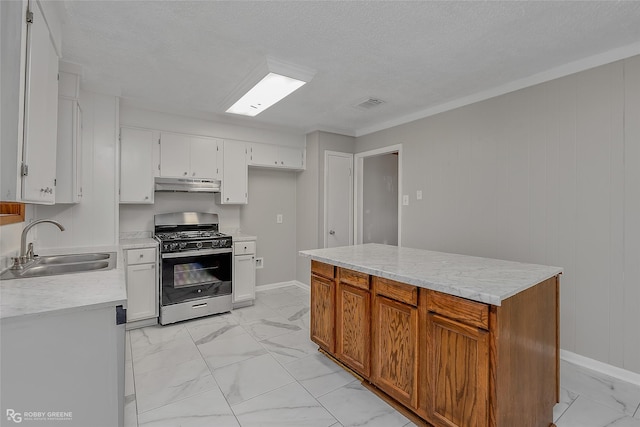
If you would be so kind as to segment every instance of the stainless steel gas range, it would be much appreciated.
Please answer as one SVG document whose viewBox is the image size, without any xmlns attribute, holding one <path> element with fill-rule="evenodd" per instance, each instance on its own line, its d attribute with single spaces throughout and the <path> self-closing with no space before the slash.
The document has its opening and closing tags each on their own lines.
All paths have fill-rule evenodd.
<svg viewBox="0 0 640 427">
<path fill-rule="evenodd" d="M 230 311 L 232 307 L 232 237 L 219 232 L 218 214 L 194 212 L 180 212 L 154 215 L 155 238 L 160 242 L 160 323 L 164 325 L 184 320 Z"/>
</svg>

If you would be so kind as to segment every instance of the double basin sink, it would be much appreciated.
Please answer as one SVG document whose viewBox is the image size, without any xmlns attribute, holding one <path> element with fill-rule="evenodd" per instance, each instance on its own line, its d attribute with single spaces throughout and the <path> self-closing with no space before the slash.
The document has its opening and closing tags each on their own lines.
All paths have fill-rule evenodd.
<svg viewBox="0 0 640 427">
<path fill-rule="evenodd" d="M 86 272 L 105 270 L 109 270 L 115 268 L 116 264 L 116 252 L 102 252 L 98 253 L 71 254 L 63 255 L 36 256 L 34 260 L 24 265 L 22 269 L 9 269 L 3 272 L 0 276 L 0 280 L 28 278 Z"/>
</svg>

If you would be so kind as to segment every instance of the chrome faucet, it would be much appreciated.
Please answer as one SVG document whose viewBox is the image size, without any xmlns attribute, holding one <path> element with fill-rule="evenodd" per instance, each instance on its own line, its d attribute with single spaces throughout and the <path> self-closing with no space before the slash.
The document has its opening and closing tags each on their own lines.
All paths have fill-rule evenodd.
<svg viewBox="0 0 640 427">
<path fill-rule="evenodd" d="M 51 223 L 57 226 L 61 232 L 65 230 L 64 226 L 58 222 L 53 220 L 44 219 L 35 221 L 27 225 L 23 230 L 21 236 L 21 243 L 19 256 L 16 258 L 14 258 L 14 264 L 12 268 L 16 269 L 20 269 L 25 264 L 33 260 L 34 256 L 33 249 L 33 244 L 29 243 L 28 247 L 26 241 L 28 232 L 35 226 L 42 223 Z"/>
</svg>

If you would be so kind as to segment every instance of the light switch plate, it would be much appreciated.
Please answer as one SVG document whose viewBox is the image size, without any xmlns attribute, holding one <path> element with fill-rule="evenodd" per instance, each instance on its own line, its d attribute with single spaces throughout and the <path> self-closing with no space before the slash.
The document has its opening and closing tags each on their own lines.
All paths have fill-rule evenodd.
<svg viewBox="0 0 640 427">
<path fill-rule="evenodd" d="M 403 200 L 402 198 L 403 203 L 401 203 L 405 206 L 408 206 L 409 204 L 409 196 L 407 195 L 403 195 Z"/>
<path fill-rule="evenodd" d="M 279 224 L 283 223 L 283 215 L 281 214 L 277 214 L 277 218 L 276 222 Z"/>
<path fill-rule="evenodd" d="M 260 269 L 264 268 L 264 258 L 262 257 L 260 257 L 255 259 L 255 267 L 256 269 Z"/>
<path fill-rule="evenodd" d="M 417 190 L 416 195 L 416 199 L 418 200 L 422 200 L 422 192 L 421 190 Z"/>
</svg>

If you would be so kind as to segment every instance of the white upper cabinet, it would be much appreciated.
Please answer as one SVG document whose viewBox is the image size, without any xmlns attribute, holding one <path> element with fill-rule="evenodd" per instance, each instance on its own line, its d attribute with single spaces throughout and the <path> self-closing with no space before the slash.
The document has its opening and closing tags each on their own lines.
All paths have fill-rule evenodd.
<svg viewBox="0 0 640 427">
<path fill-rule="evenodd" d="M 225 140 L 223 152 L 224 162 L 224 167 L 221 188 L 221 193 L 216 194 L 217 202 L 221 204 L 248 204 L 248 180 L 247 149 L 245 143 L 240 141 L 229 141 Z"/>
<path fill-rule="evenodd" d="M 50 204 L 55 203 L 56 173 L 56 164 L 58 89 L 58 54 L 39 2 L 30 2 L 31 21 L 27 25 L 27 40 L 24 131 L 22 170 L 22 200 L 29 203 Z"/>
<path fill-rule="evenodd" d="M 82 111 L 78 100 L 79 96 L 79 74 L 68 72 L 60 71 L 58 98 L 57 152 L 56 165 L 56 192 L 55 203 L 78 203 L 82 197 Z"/>
<path fill-rule="evenodd" d="M 248 155 L 249 155 L 248 164 L 251 166 L 283 169 L 302 170 L 305 168 L 304 161 L 304 149 L 300 148 L 258 143 L 250 143 Z"/>
<path fill-rule="evenodd" d="M 160 176 L 165 177 L 174 177 L 220 179 L 222 174 L 221 167 L 221 157 L 222 141 L 218 139 L 181 134 L 162 132 L 160 140 Z"/>
<path fill-rule="evenodd" d="M 58 103 L 57 155 L 56 164 L 56 196 L 55 200 L 56 204 L 61 203 L 78 203 L 82 196 L 82 114 L 78 100 L 64 97 L 60 97 Z"/>
<path fill-rule="evenodd" d="M 154 172 L 153 149 L 157 139 L 153 131 L 141 129 L 127 128 L 121 128 L 120 143 L 120 203 L 133 203 L 148 204 L 154 202 Z"/>
</svg>

